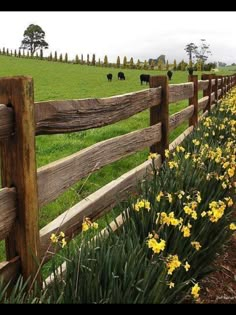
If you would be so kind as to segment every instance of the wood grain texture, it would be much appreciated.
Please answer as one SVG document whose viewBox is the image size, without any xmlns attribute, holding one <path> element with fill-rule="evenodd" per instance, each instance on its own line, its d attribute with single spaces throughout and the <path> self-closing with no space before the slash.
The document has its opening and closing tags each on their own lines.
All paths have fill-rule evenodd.
<svg viewBox="0 0 236 315">
<path fill-rule="evenodd" d="M 209 82 L 208 80 L 199 80 L 198 83 L 198 90 L 204 90 L 208 88 Z"/>
<path fill-rule="evenodd" d="M 194 105 L 191 105 L 186 108 L 170 116 L 169 124 L 170 128 L 170 131 L 172 131 L 183 122 L 188 119 L 193 115 L 194 109 Z"/>
<path fill-rule="evenodd" d="M 46 204 L 55 199 L 69 187 L 81 179 L 84 178 L 90 174 L 106 165 L 118 160 L 123 157 L 127 156 L 153 144 L 154 143 L 161 140 L 161 123 L 149 127 L 120 136 L 97 143 L 79 152 L 42 167 L 38 171 L 38 183 L 39 205 L 41 206 Z"/>
<path fill-rule="evenodd" d="M 93 220 L 97 219 L 113 208 L 119 202 L 127 198 L 129 194 L 137 190 L 137 182 L 152 172 L 152 160 L 148 160 L 137 167 L 126 173 L 117 179 L 111 182 L 84 199 L 58 217 L 40 230 L 41 252 L 42 256 L 46 255 L 44 258 L 45 262 L 50 258 L 47 253 L 48 248 L 52 249 L 50 246 L 50 237 L 52 233 L 63 231 L 66 235 L 67 239 L 70 239 L 81 231 L 81 227 L 84 217 L 88 217 Z M 156 167 L 161 166 L 161 158 L 159 155 L 155 160 Z"/>
<path fill-rule="evenodd" d="M 198 105 L 198 111 L 205 109 L 206 105 L 208 104 L 209 96 L 206 96 L 204 97 L 200 99 L 199 98 Z"/>
<path fill-rule="evenodd" d="M 193 97 L 194 89 L 192 81 L 187 83 L 175 84 L 170 84 L 169 87 L 169 102 L 171 103 L 179 101 L 185 99 Z"/>
<path fill-rule="evenodd" d="M 6 106 L 2 104 L 0 104 L 0 140 L 4 138 L 8 137 L 13 133 L 14 127 L 14 117 L 12 108 Z"/>
<path fill-rule="evenodd" d="M 222 92 L 222 90 L 220 89 L 218 89 L 217 93 L 218 95 L 218 97 L 219 99 Z"/>
<path fill-rule="evenodd" d="M 19 274 L 20 270 L 20 260 L 18 256 L 15 257 L 9 261 L 5 261 L 0 263 L 0 281 L 3 281 L 4 284 L 6 284 L 10 281 L 12 281 L 16 280 Z"/>
<path fill-rule="evenodd" d="M 2 165 L 1 174 L 3 187 L 15 187 L 17 194 L 16 218 L 14 226 L 6 240 L 6 247 L 7 261 L 17 256 L 20 256 L 21 264 L 21 268 L 24 279 L 28 279 L 28 277 L 33 275 L 37 270 L 38 266 L 36 260 L 38 256 L 39 239 L 38 222 L 38 206 L 35 147 L 35 133 L 34 110 L 34 96 L 33 81 L 31 77 L 26 77 L 21 76 L 17 77 L 0 78 L 0 102 L 4 104 L 11 104 L 14 112 L 15 128 L 16 132 L 12 136 L 5 139 L 1 142 L 1 157 Z"/>
<path fill-rule="evenodd" d="M 11 188 L 2 188 L 4 189 L 0 189 L 0 240 L 1 240 L 5 239 L 8 235 L 12 227 L 16 217 L 16 194 L 15 189 Z"/>
<path fill-rule="evenodd" d="M 193 105 L 194 107 L 193 113 L 191 117 L 189 119 L 189 126 L 197 126 L 198 122 L 198 76 L 196 75 L 189 75 L 188 77 L 188 81 L 193 83 L 194 92 L 193 93 L 193 97 L 189 98 L 189 103 L 188 101 L 189 106 Z"/>
<path fill-rule="evenodd" d="M 215 86 L 216 81 L 214 80 L 216 79 L 212 79 L 211 82 L 212 87 Z"/>
<path fill-rule="evenodd" d="M 95 99 L 68 100 L 62 101 L 51 101 L 35 103 L 35 112 L 36 134 L 50 134 L 72 132 L 105 126 L 128 118 L 144 110 L 156 105 L 160 104 L 161 98 L 161 88 L 156 88 L 122 95 L 105 98 Z"/>
</svg>

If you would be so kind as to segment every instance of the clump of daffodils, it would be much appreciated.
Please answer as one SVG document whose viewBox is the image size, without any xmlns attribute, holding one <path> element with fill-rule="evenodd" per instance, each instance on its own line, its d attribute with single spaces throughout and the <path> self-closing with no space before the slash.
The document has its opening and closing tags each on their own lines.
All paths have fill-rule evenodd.
<svg viewBox="0 0 236 315">
<path fill-rule="evenodd" d="M 98 227 L 98 223 L 94 222 L 93 222 L 89 219 L 91 218 L 85 217 L 82 224 L 82 232 L 85 232 L 89 230 L 90 229 L 97 229 Z"/>
<path fill-rule="evenodd" d="M 59 245 L 63 248 L 65 247 L 67 243 L 65 239 L 65 233 L 61 231 L 59 234 L 52 233 L 50 237 L 51 242 L 55 245 Z"/>
</svg>

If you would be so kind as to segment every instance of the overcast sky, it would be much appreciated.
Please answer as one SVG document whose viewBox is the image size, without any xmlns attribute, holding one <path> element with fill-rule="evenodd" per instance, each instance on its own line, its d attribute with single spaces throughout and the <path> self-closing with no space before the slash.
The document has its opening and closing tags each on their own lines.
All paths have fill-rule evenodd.
<svg viewBox="0 0 236 315">
<path fill-rule="evenodd" d="M 158 57 L 159 55 L 164 54 L 171 64 L 175 58 L 178 62 L 184 58 L 187 62 L 188 58 L 184 50 L 187 43 L 194 42 L 197 46 L 200 42 L 200 39 L 205 39 L 209 43 L 212 54 L 209 58 L 209 61 L 221 61 L 230 64 L 236 61 L 236 41 L 235 30 L 236 12 L 154 12 L 98 12 L 46 12 L 33 11 L 29 12 L 0 12 L 0 48 L 5 47 L 11 49 L 19 48 L 22 40 L 25 29 L 31 24 L 36 24 L 42 27 L 46 34 L 45 39 L 49 44 L 48 53 L 56 51 L 59 53 L 68 53 L 69 59 L 73 59 L 77 53 L 79 55 L 83 54 L 85 60 L 87 54 L 96 54 L 96 59 L 101 58 L 102 61 L 107 54 L 109 61 L 115 62 L 119 54 L 122 63 L 124 55 L 129 59 L 133 57 L 135 61 Z"/>
</svg>

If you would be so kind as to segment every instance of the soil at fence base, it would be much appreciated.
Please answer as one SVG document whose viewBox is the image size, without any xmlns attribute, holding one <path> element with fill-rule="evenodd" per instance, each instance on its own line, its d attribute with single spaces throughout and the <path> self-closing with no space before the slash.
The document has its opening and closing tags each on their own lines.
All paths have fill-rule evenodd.
<svg viewBox="0 0 236 315">
<path fill-rule="evenodd" d="M 223 253 L 218 256 L 213 265 L 216 271 L 213 272 L 199 282 L 200 288 L 201 286 L 200 299 L 195 303 L 200 304 L 236 304 L 236 234 L 235 232 L 231 239 L 225 247 Z M 187 304 L 190 303 L 194 303 L 190 296 L 183 302 Z"/>
</svg>

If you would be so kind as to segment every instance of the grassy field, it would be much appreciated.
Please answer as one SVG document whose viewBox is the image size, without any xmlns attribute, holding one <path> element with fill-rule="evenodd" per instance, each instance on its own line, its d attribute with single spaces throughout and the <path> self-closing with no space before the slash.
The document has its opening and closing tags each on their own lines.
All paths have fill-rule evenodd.
<svg viewBox="0 0 236 315">
<path fill-rule="evenodd" d="M 35 92 L 35 101 L 103 97 L 121 94 L 148 88 L 148 85 L 140 85 L 139 76 L 142 73 L 149 73 L 152 75 L 166 75 L 166 71 L 123 70 L 126 77 L 126 81 L 121 81 L 117 79 L 117 74 L 120 69 L 95 67 L 44 61 L 3 56 L 0 56 L 0 77 L 18 75 L 25 75 L 32 76 L 34 80 Z M 149 111 L 145 111 L 127 120 L 103 128 L 75 133 L 43 136 L 36 137 L 36 148 L 37 166 L 39 167 L 61 158 L 69 155 L 102 140 L 123 134 L 149 125 Z M 42 227 L 77 202 L 104 185 L 114 179 L 146 160 L 148 155 L 148 148 L 138 153 L 114 163 L 93 174 L 86 179 L 76 184 L 54 202 L 44 207 L 40 211 L 40 227 Z M 176 83 L 187 82 L 188 72 L 176 71 L 173 75 L 171 83 Z M 187 101 L 170 104 L 170 113 L 174 113 L 187 105 Z M 171 141 L 186 128 L 187 123 L 181 126 L 171 134 Z M 107 73 L 113 73 L 113 82 L 108 82 L 106 76 Z M 0 249 L 0 262 L 3 257 L 3 245 Z"/>
</svg>

